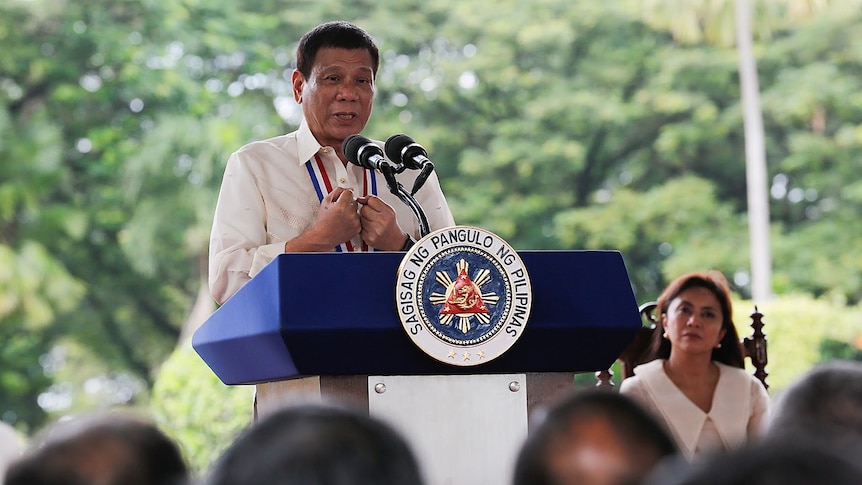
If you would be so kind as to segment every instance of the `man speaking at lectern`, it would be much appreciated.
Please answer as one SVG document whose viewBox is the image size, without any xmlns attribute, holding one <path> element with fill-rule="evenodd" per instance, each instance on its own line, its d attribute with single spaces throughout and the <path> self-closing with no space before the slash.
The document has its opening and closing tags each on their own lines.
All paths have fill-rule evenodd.
<svg viewBox="0 0 862 485">
<path fill-rule="evenodd" d="M 362 29 L 348 22 L 336 21 L 320 25 L 305 34 L 298 45 L 296 67 L 292 75 L 294 99 L 302 107 L 303 119 L 297 131 L 270 139 L 249 143 L 232 154 L 228 161 L 215 212 L 210 244 L 209 283 L 212 296 L 221 305 L 280 252 L 304 252 L 380 250 L 401 250 L 409 237 L 419 238 L 419 225 L 409 207 L 388 191 L 381 173 L 350 164 L 341 148 L 344 139 L 363 130 L 371 114 L 379 61 L 378 49 L 372 38 Z M 436 177 L 433 173 L 415 196 L 426 213 L 431 230 L 454 225 L 454 221 Z M 398 178 L 406 187 L 412 186 L 417 171 L 404 171 Z"/>
<path fill-rule="evenodd" d="M 420 234 L 420 225 L 410 207 L 388 190 L 382 174 L 350 163 L 341 148 L 345 139 L 363 130 L 371 114 L 379 61 L 378 47 L 368 33 L 350 22 L 335 21 L 319 25 L 304 35 L 298 45 L 292 80 L 294 99 L 302 107 L 303 119 L 297 131 L 280 136 L 247 144 L 232 154 L 228 160 L 214 215 L 209 254 L 209 284 L 212 297 L 221 305 L 276 256 L 284 252 L 368 251 L 373 250 L 395 251 L 407 249 Z M 436 176 L 433 172 L 414 197 L 425 213 L 430 230 L 453 226 L 454 221 Z M 352 291 L 348 288 L 338 288 L 338 275 L 320 275 L 318 282 L 332 288 L 335 300 L 339 291 Z M 398 181 L 406 187 L 412 186 L 419 171 L 413 170 L 398 174 Z M 264 405 L 265 386 L 258 386 L 258 410 Z"/>
</svg>

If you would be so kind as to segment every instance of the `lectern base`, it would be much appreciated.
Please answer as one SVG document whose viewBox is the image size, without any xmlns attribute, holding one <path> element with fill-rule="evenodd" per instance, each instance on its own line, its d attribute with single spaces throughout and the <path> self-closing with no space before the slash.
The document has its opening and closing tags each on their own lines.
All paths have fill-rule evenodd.
<svg viewBox="0 0 862 485">
<path fill-rule="evenodd" d="M 453 484 L 482 484 L 497 485 L 510 483 L 515 459 L 528 430 L 526 379 L 525 374 L 503 374 L 499 375 L 433 376 L 369 376 L 369 410 L 372 415 L 382 417 L 405 435 L 420 460 L 427 483 L 434 485 Z"/>
<path fill-rule="evenodd" d="M 520 374 L 402 376 L 320 376 L 258 384 L 257 389 L 257 414 L 260 419 L 283 407 L 308 403 L 330 403 L 350 406 L 386 421 L 401 432 L 410 443 L 420 462 L 429 485 L 490 484 L 510 483 L 516 456 L 527 434 L 531 418 L 540 416 L 543 410 L 574 390 L 574 376 L 568 373 L 528 373 Z"/>
<path fill-rule="evenodd" d="M 332 403 L 354 407 L 362 411 L 368 410 L 367 376 L 312 376 L 301 378 L 256 384 L 255 407 L 255 419 L 260 419 L 273 413 L 278 409 L 289 406 L 312 403 Z"/>
</svg>

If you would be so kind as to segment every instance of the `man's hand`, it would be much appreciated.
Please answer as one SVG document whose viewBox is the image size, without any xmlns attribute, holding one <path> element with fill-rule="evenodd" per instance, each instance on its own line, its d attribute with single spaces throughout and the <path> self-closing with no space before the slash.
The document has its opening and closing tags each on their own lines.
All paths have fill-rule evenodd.
<svg viewBox="0 0 862 485">
<path fill-rule="evenodd" d="M 407 235 L 400 227 L 397 222 L 395 210 L 384 201 L 378 197 L 371 195 L 358 198 L 358 202 L 362 205 L 359 212 L 361 223 L 361 237 L 368 245 L 380 250 L 399 251 L 404 245 Z"/>
<path fill-rule="evenodd" d="M 362 228 L 358 211 L 358 204 L 351 189 L 341 187 L 337 187 L 322 200 L 315 223 L 309 230 L 285 244 L 285 252 L 329 251 L 333 248 L 359 234 Z"/>
<path fill-rule="evenodd" d="M 357 210 L 358 206 L 352 190 L 341 187 L 337 187 L 323 199 L 315 226 L 321 230 L 323 239 L 331 243 L 332 248 L 350 239 L 359 233 L 362 228 Z"/>
</svg>

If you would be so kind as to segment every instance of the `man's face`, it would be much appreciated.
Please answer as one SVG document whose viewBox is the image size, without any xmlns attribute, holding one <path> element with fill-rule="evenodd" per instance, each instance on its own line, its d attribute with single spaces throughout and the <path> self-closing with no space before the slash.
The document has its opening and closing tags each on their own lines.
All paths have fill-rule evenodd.
<svg viewBox="0 0 862 485">
<path fill-rule="evenodd" d="M 372 58 L 367 49 L 321 48 L 315 56 L 310 75 L 307 79 L 298 71 L 294 71 L 292 79 L 295 100 L 301 105 L 305 119 L 312 133 L 322 146 L 332 146 L 340 154 L 344 139 L 363 130 L 371 114 L 375 89 Z"/>
</svg>

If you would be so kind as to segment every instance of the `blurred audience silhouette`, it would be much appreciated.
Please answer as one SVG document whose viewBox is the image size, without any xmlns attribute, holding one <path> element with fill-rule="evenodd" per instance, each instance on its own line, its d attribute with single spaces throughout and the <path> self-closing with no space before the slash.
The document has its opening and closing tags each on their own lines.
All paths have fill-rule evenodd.
<svg viewBox="0 0 862 485">
<path fill-rule="evenodd" d="M 754 483 L 765 485 L 862 484 L 862 376 L 862 361 L 831 361 L 817 365 L 799 377 L 780 394 L 770 420 L 765 425 L 764 439 L 702 454 L 691 463 L 663 422 L 637 400 L 623 393 L 594 389 L 575 391 L 553 407 L 532 428 L 516 459 L 512 485 L 740 485 Z M 42 431 L 21 454 L 21 439 L 10 427 L 0 424 L 0 483 L 11 485 L 253 485 L 424 485 L 421 467 L 405 438 L 386 422 L 358 411 L 332 405 L 306 405 L 285 408 L 257 422 L 240 435 L 200 480 L 194 480 L 177 444 L 149 420 L 130 412 L 110 412 L 60 421 Z M 679 295 L 680 305 L 688 302 L 684 287 Z M 10 463 L 3 482 L 3 464 Z"/>
<path fill-rule="evenodd" d="M 514 473 L 513 485 L 625 485 L 638 483 L 661 461 L 676 454 L 677 448 L 672 438 L 656 420 L 638 404 L 626 396 L 608 390 L 588 390 L 577 392 L 555 406 L 530 434 L 518 456 Z"/>
<path fill-rule="evenodd" d="M 818 364 L 794 380 L 777 398 L 773 413 L 767 425 L 767 439 L 774 441 L 816 440 L 825 441 L 842 449 L 854 452 L 856 457 L 862 457 L 862 392 L 862 362 L 857 361 L 835 360 Z"/>
<path fill-rule="evenodd" d="M 677 463 L 670 467 L 659 467 L 644 481 L 643 485 L 751 485 L 857 485 L 862 483 L 862 470 L 858 461 L 850 459 L 832 445 L 805 441 L 782 441 L 768 442 L 764 441 L 745 445 L 729 452 L 713 454 L 698 462 L 690 465 Z"/>
<path fill-rule="evenodd" d="M 130 412 L 109 412 L 102 414 L 80 417 L 56 423 L 45 430 L 34 440 L 19 460 L 12 463 L 7 472 L 5 485 L 180 485 L 188 482 L 190 474 L 179 447 L 151 421 Z"/>
<path fill-rule="evenodd" d="M 302 405 L 281 409 L 263 418 L 238 437 L 216 463 L 206 481 L 210 485 L 421 485 L 423 481 L 419 464 L 408 444 L 399 433 L 382 421 L 348 409 L 323 405 Z"/>
</svg>

